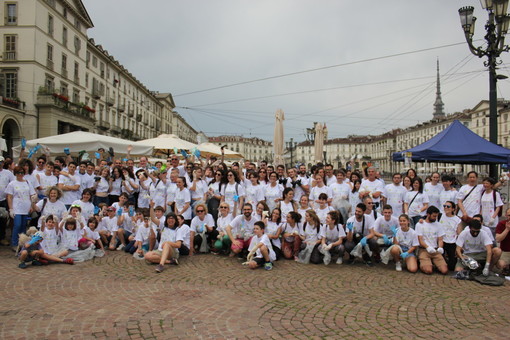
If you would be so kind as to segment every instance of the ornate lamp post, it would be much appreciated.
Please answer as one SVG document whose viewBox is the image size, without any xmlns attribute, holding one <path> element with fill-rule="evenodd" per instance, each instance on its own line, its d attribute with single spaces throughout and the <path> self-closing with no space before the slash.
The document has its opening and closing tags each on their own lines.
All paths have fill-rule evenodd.
<svg viewBox="0 0 510 340">
<path fill-rule="evenodd" d="M 497 102 L 497 93 L 496 88 L 498 79 L 504 79 L 507 77 L 496 74 L 497 65 L 501 64 L 501 60 L 498 59 L 502 52 L 508 52 L 510 47 L 504 44 L 504 39 L 509 27 L 510 17 L 507 13 L 508 5 L 509 0 L 481 0 L 481 6 L 488 11 L 488 19 L 485 25 L 486 34 L 484 38 L 487 44 L 485 49 L 473 46 L 473 38 L 475 27 L 476 17 L 472 16 L 475 8 L 471 6 L 459 8 L 459 12 L 461 23 L 469 49 L 472 53 L 480 58 L 487 56 L 487 61 L 484 61 L 484 66 L 488 68 L 489 72 L 489 103 L 490 107 L 489 114 L 489 141 L 498 145 Z M 490 165 L 489 173 L 491 177 L 497 178 L 497 165 Z"/>
<path fill-rule="evenodd" d="M 295 151 L 297 144 L 297 142 L 294 142 L 293 138 L 290 138 L 290 142 L 286 142 L 286 146 L 287 148 L 290 152 L 291 159 L 291 163 L 290 164 L 292 168 L 294 166 L 293 155 L 293 151 Z"/>
</svg>

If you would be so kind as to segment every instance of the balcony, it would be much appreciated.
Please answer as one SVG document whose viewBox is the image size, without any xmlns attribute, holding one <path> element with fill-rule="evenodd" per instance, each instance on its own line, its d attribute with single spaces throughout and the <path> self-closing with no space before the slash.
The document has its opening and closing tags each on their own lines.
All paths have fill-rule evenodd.
<svg viewBox="0 0 510 340">
<path fill-rule="evenodd" d="M 53 71 L 54 67 L 54 65 L 53 61 L 48 59 L 46 63 L 47 68 Z"/>
<path fill-rule="evenodd" d="M 13 52 L 4 52 L 3 55 L 3 61 L 13 61 L 17 60 L 17 56 L 15 51 L 11 51 Z"/>
<path fill-rule="evenodd" d="M 113 126 L 112 128 L 111 126 L 110 132 L 111 132 L 116 135 L 122 134 L 121 133 L 121 128 L 117 126 Z"/>
<path fill-rule="evenodd" d="M 61 76 L 66 79 L 68 79 L 68 73 L 67 69 L 62 69 L 61 72 Z"/>
<path fill-rule="evenodd" d="M 141 114 L 137 114 L 136 116 L 136 120 L 137 122 L 141 122 L 142 120 L 142 115 Z"/>
<path fill-rule="evenodd" d="M 102 95 L 101 94 L 98 88 L 94 86 L 93 85 L 92 94 L 93 98 L 96 99 L 100 99 Z"/>
<path fill-rule="evenodd" d="M 128 129 L 121 129 L 121 137 L 125 139 L 133 139 L 133 135 L 134 135 L 132 131 Z"/>
<path fill-rule="evenodd" d="M 106 100 L 106 104 L 111 107 L 114 106 L 115 102 L 115 98 L 111 97 L 107 97 Z"/>
<path fill-rule="evenodd" d="M 76 85 L 80 85 L 80 79 L 76 74 L 74 77 L 74 82 Z"/>
<path fill-rule="evenodd" d="M 21 109 L 23 102 L 16 98 L 13 98 L 1 97 L 1 104 L 15 109 Z"/>
<path fill-rule="evenodd" d="M 98 128 L 105 131 L 110 129 L 110 123 L 106 121 L 102 120 L 99 120 L 97 126 L 98 124 Z"/>
<path fill-rule="evenodd" d="M 128 117 L 134 117 L 134 108 L 130 107 L 128 109 Z"/>
<path fill-rule="evenodd" d="M 125 105 L 123 104 L 119 104 L 118 109 L 119 112 L 124 112 L 125 110 Z"/>
<path fill-rule="evenodd" d="M 60 110 L 77 118 L 83 118 L 89 120 L 94 120 L 95 110 L 92 108 L 81 103 L 76 103 L 70 102 L 68 97 L 64 95 L 55 93 L 50 93 L 43 87 L 41 87 L 37 95 L 37 100 L 35 104 L 38 107 L 46 107 L 50 106 Z"/>
</svg>

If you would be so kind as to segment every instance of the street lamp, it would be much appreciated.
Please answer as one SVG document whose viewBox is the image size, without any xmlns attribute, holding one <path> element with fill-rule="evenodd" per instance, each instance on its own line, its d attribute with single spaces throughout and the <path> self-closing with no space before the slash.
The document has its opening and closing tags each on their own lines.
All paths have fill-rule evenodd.
<svg viewBox="0 0 510 340">
<path fill-rule="evenodd" d="M 497 65 L 503 62 L 498 59 L 502 52 L 508 52 L 510 48 L 503 43 L 510 24 L 510 17 L 507 13 L 508 5 L 509 0 L 481 0 L 481 6 L 488 11 L 488 19 L 485 25 L 486 34 L 485 38 L 487 45 L 485 49 L 473 46 L 473 38 L 475 27 L 476 17 L 473 17 L 474 7 L 470 6 L 460 8 L 459 12 L 461 23 L 469 49 L 476 56 L 480 58 L 487 56 L 487 61 L 484 61 L 484 66 L 488 68 L 489 72 L 489 141 L 498 145 L 497 102 L 497 93 L 496 88 L 498 79 L 504 79 L 504 77 L 496 74 Z M 497 178 L 497 165 L 491 164 L 489 170 L 489 175 L 494 178 Z"/>
<path fill-rule="evenodd" d="M 289 151 L 290 151 L 291 160 L 290 164 L 292 168 L 294 163 L 293 160 L 293 152 L 295 149 L 297 145 L 297 142 L 294 142 L 293 138 L 290 138 L 290 142 L 286 142 L 286 146 Z"/>
</svg>

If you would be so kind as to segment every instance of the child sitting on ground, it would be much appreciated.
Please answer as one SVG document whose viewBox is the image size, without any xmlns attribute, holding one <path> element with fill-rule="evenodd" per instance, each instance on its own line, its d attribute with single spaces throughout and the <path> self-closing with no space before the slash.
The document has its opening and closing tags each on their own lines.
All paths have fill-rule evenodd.
<svg viewBox="0 0 510 340">
<path fill-rule="evenodd" d="M 78 241 L 79 249 L 86 249 L 93 245 L 94 245 L 96 249 L 100 249 L 104 251 L 104 247 L 102 241 L 101 243 L 101 238 L 98 231 L 98 220 L 94 217 L 90 217 L 87 223 L 87 225 L 83 230 L 83 234 L 82 238 Z"/>
</svg>

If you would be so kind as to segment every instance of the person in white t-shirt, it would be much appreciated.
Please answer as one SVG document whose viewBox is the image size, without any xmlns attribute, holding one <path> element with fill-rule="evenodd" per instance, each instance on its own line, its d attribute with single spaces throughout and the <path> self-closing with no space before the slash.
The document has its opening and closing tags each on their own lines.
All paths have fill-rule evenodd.
<svg viewBox="0 0 510 340">
<path fill-rule="evenodd" d="M 67 209 L 69 209 L 71 204 L 76 200 L 79 200 L 81 195 L 80 187 L 81 185 L 81 178 L 76 173 L 77 164 L 74 162 L 70 162 L 68 165 L 68 172 L 66 173 L 61 172 L 59 179 L 58 185 L 59 189 L 63 191 L 63 196 L 61 200 L 65 204 Z"/>
<path fill-rule="evenodd" d="M 459 215 L 465 224 L 471 217 L 480 212 L 481 198 L 484 188 L 482 184 L 478 184 L 478 174 L 474 171 L 470 171 L 467 175 L 467 184 L 462 186 L 459 191 L 457 197 L 459 210 L 458 217 Z"/>
<path fill-rule="evenodd" d="M 375 250 L 373 226 L 374 220 L 369 216 L 365 214 L 367 207 L 364 203 L 359 203 L 356 208 L 354 216 L 351 216 L 346 223 L 347 238 L 346 236 L 345 249 L 350 256 L 348 264 L 353 264 L 355 257 L 349 254 L 359 242 L 363 248 L 368 244 L 371 251 Z M 363 250 L 362 256 L 365 263 L 369 266 L 373 266 L 370 256 Z"/>
<path fill-rule="evenodd" d="M 435 172 L 434 171 L 431 175 L 431 182 L 427 183 L 424 184 L 424 193 L 426 193 L 429 200 L 429 205 L 431 206 L 435 206 L 441 210 L 440 208 L 441 202 L 441 198 L 440 200 L 441 193 L 444 189 L 442 183 L 439 183 L 440 179 L 440 177 L 439 173 Z"/>
<path fill-rule="evenodd" d="M 417 177 L 412 180 L 412 186 L 413 190 L 407 193 L 406 194 L 404 202 L 404 212 L 411 218 L 413 222 L 413 226 L 417 224 L 423 217 L 424 212 L 426 211 L 429 206 L 429 200 L 427 194 L 423 192 L 423 183 L 421 178 Z"/>
<path fill-rule="evenodd" d="M 251 240 L 248 250 L 249 250 L 248 260 L 248 267 L 251 269 L 255 269 L 259 267 L 264 266 L 264 270 L 272 270 L 273 266 L 272 262 L 276 260 L 276 255 L 272 247 L 271 242 L 266 234 L 264 234 L 265 226 L 262 220 L 254 223 L 254 235 Z"/>
<path fill-rule="evenodd" d="M 94 245 L 96 249 L 100 249 L 104 251 L 104 247 L 101 241 L 101 238 L 98 231 L 98 220 L 93 216 L 88 219 L 87 224 L 83 229 L 83 233 L 82 237 L 79 241 L 79 248 L 84 249 L 88 248 L 92 245 Z"/>
<path fill-rule="evenodd" d="M 101 241 L 102 241 L 104 245 L 109 245 L 109 250 L 115 250 L 117 241 L 116 238 L 116 233 L 119 227 L 123 223 L 118 218 L 116 214 L 116 209 L 111 206 L 106 209 L 107 211 L 107 216 L 105 216 L 101 219 L 99 229 L 99 233 L 101 237 Z"/>
<path fill-rule="evenodd" d="M 218 235 L 213 245 L 212 250 L 213 254 L 218 254 L 222 253 L 229 252 L 230 246 L 231 244 L 230 239 L 226 231 L 226 227 L 230 224 L 233 219 L 233 217 L 229 210 L 230 208 L 229 204 L 225 202 L 221 202 L 219 206 L 219 211 L 218 218 L 216 222 Z"/>
<path fill-rule="evenodd" d="M 146 261 L 153 263 L 159 263 L 154 270 L 158 273 L 163 272 L 165 264 L 169 264 L 178 265 L 179 249 L 182 245 L 183 239 L 179 239 L 177 231 L 178 226 L 177 215 L 170 213 L 166 215 L 162 230 L 158 249 L 153 251 L 146 253 L 144 257 Z M 151 219 L 155 219 L 154 211 L 151 209 Z"/>
<path fill-rule="evenodd" d="M 443 256 L 444 252 L 443 243 L 443 238 L 445 234 L 443 229 L 437 221 L 439 209 L 433 206 L 427 208 L 427 217 L 423 222 L 416 224 L 415 229 L 420 245 L 419 253 L 420 269 L 425 274 L 433 274 L 433 265 L 438 269 L 441 274 L 446 275 L 448 272 L 448 268 L 445 260 Z"/>
<path fill-rule="evenodd" d="M 456 254 L 456 246 L 457 234 L 459 226 L 461 222 L 460 218 L 454 214 L 456 206 L 453 201 L 446 201 L 443 205 L 444 212 L 441 216 L 439 223 L 443 229 L 445 233 L 443 240 L 443 247 L 445 251 L 445 257 L 447 264 L 449 270 L 454 270 L 457 261 Z"/>
<path fill-rule="evenodd" d="M 301 223 L 300 222 L 302 218 L 301 215 L 293 211 L 288 213 L 286 221 L 282 226 L 282 253 L 286 259 L 292 259 L 297 260 L 299 251 L 300 251 L 302 240 L 300 236 L 303 232 Z"/>
<path fill-rule="evenodd" d="M 377 173 L 375 167 L 370 167 L 366 169 L 367 178 L 363 180 L 360 189 L 360 198 L 362 199 L 367 196 L 371 196 L 375 204 L 375 208 L 379 208 L 380 200 L 381 196 L 384 190 L 384 186 L 383 182 L 376 178 Z"/>
<path fill-rule="evenodd" d="M 265 234 L 267 235 L 271 242 L 276 255 L 276 259 L 278 260 L 283 257 L 281 242 L 280 238 L 282 231 L 282 223 L 283 223 L 281 218 L 282 214 L 281 210 L 278 208 L 274 208 L 269 218 L 266 223 Z"/>
<path fill-rule="evenodd" d="M 464 267 L 461 260 L 468 256 L 478 261 L 484 261 L 485 265 L 482 273 L 484 276 L 488 276 L 490 271 L 496 263 L 497 264 L 501 255 L 501 248 L 492 248 L 492 242 L 486 232 L 482 230 L 480 221 L 473 219 L 468 222 L 469 229 L 461 232 L 458 237 L 456 244 L 457 246 L 456 251 L 458 259 L 456 266 L 455 271 L 460 271 L 464 269 Z"/>
<path fill-rule="evenodd" d="M 409 216 L 405 214 L 401 214 L 399 217 L 399 224 L 400 228 L 397 229 L 393 240 L 395 247 L 391 248 L 390 252 L 396 264 L 396 271 L 402 271 L 402 267 L 400 259 L 404 260 L 407 270 L 412 273 L 415 273 L 418 269 L 417 261 L 415 251 L 419 245 L 418 237 L 415 231 L 409 227 L 411 222 Z"/>
<path fill-rule="evenodd" d="M 376 243 L 375 252 L 376 256 L 380 254 L 380 248 L 382 247 L 386 248 L 391 246 L 393 244 L 394 230 L 396 230 L 399 224 L 398 219 L 393 215 L 393 211 L 391 205 L 383 205 L 383 214 L 376 219 L 374 223 L 374 238 L 376 239 Z"/>
<path fill-rule="evenodd" d="M 330 211 L 327 215 L 325 223 L 322 225 L 320 234 L 321 244 L 318 250 L 324 255 L 323 262 L 326 266 L 330 263 L 332 256 L 337 258 L 336 264 L 342 264 L 345 250 L 343 242 L 346 236 L 344 226 L 340 223 L 341 217 L 340 213 L 337 211 Z"/>
<path fill-rule="evenodd" d="M 189 255 L 191 256 L 195 253 L 203 252 L 200 249 L 207 249 L 207 247 L 201 243 L 205 242 L 210 246 L 213 241 L 217 239 L 218 233 L 215 227 L 214 219 L 212 215 L 208 213 L 207 205 L 203 203 L 198 203 L 195 207 L 195 217 L 192 219 L 190 227 L 190 246 Z"/>
<path fill-rule="evenodd" d="M 403 206 L 405 197 L 407 190 L 402 184 L 402 175 L 399 173 L 394 173 L 392 179 L 392 183 L 385 186 L 383 193 L 383 199 L 385 203 L 392 206 L 393 216 L 398 218 L 403 212 Z"/>
<path fill-rule="evenodd" d="M 227 235 L 228 235 L 231 242 L 231 249 L 232 251 L 231 256 L 237 255 L 241 255 L 243 250 L 247 250 L 250 244 L 250 241 L 253 235 L 253 227 L 256 219 L 252 215 L 253 209 L 250 203 L 244 203 L 242 210 L 242 215 L 236 216 L 225 229 Z"/>
<path fill-rule="evenodd" d="M 440 194 L 439 199 L 439 204 L 438 208 L 439 208 L 441 213 L 445 213 L 444 206 L 447 201 L 455 202 L 456 205 L 457 199 L 457 195 L 458 193 L 456 189 L 452 186 L 455 179 L 453 176 L 447 175 L 443 175 L 441 178 L 443 189 Z"/>
<path fill-rule="evenodd" d="M 500 193 L 493 189 L 496 182 L 493 178 L 485 177 L 482 182 L 484 189 L 482 193 L 481 200 L 481 205 L 480 214 L 482 215 L 485 222 L 488 227 L 494 230 L 499 222 L 499 218 L 498 215 L 504 204 L 501 198 Z"/>
</svg>

